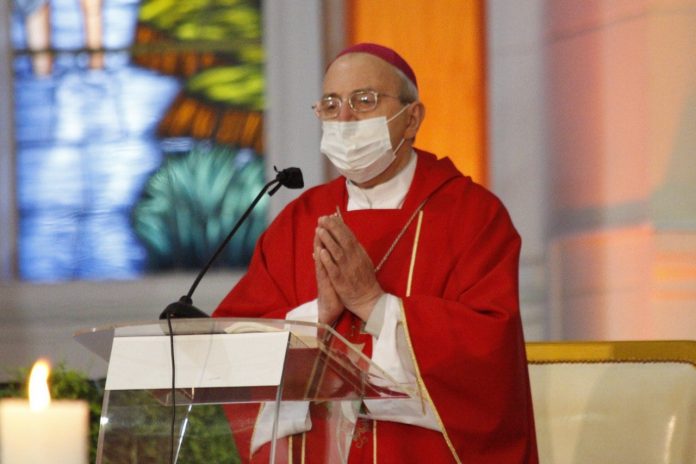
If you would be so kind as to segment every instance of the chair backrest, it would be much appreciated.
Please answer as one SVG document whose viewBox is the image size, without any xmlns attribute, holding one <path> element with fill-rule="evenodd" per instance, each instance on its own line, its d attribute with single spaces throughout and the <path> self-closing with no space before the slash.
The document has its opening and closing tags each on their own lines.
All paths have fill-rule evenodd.
<svg viewBox="0 0 696 464">
<path fill-rule="evenodd" d="M 527 352 L 540 458 L 541 464 L 696 464 L 696 341 L 633 341 L 625 342 L 527 342 Z"/>
</svg>

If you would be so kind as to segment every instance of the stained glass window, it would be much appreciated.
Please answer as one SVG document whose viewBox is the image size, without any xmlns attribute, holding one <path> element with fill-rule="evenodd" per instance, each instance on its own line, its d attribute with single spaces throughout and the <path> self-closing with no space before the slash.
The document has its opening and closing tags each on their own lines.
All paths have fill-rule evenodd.
<svg viewBox="0 0 696 464">
<path fill-rule="evenodd" d="M 262 136 L 263 88 L 260 3 L 252 0 L 14 0 L 12 22 L 14 72 L 17 200 L 19 215 L 18 252 L 20 278 L 31 281 L 62 281 L 80 279 L 118 279 L 138 277 L 146 272 L 199 267 L 210 255 L 263 185 Z M 231 243 L 221 261 L 226 265 L 241 266 L 247 264 L 256 239 L 265 226 L 265 200 Z"/>
</svg>

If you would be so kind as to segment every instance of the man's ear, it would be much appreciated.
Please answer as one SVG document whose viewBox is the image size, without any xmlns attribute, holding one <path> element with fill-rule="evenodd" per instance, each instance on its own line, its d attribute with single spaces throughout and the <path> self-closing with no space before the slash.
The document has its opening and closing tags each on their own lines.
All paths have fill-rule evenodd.
<svg viewBox="0 0 696 464">
<path fill-rule="evenodd" d="M 425 116 L 425 106 L 419 101 L 410 104 L 413 106 L 408 110 L 409 117 L 406 128 L 404 132 L 404 138 L 408 140 L 409 139 L 414 139 Z"/>
</svg>

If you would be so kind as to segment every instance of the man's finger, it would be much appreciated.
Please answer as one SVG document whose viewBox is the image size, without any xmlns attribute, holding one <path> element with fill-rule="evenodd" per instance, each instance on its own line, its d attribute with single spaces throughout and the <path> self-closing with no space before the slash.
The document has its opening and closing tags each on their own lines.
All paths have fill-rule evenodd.
<svg viewBox="0 0 696 464">
<path fill-rule="evenodd" d="M 340 277 L 340 269 L 339 267 L 330 253 L 327 249 L 321 249 L 319 252 L 320 264 L 325 272 L 329 279 L 333 282 Z"/>
<path fill-rule="evenodd" d="M 326 216 L 319 219 L 319 226 L 323 228 L 329 232 L 335 241 L 337 243 L 343 247 L 351 246 L 356 240 L 354 234 L 342 220 L 340 217 L 334 216 Z"/>
<path fill-rule="evenodd" d="M 320 248 L 327 251 L 335 262 L 339 262 L 345 255 L 343 247 L 337 242 L 333 236 L 328 230 L 321 226 L 317 227 L 315 235 L 318 239 L 320 243 Z"/>
</svg>

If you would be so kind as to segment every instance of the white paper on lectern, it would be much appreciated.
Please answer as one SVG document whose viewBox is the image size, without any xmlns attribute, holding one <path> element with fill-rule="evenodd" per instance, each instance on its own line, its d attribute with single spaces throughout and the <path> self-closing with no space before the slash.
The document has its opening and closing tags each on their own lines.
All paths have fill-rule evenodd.
<svg viewBox="0 0 696 464">
<path fill-rule="evenodd" d="M 270 386 L 280 385 L 289 336 L 289 331 L 277 332 L 232 334 L 178 335 L 174 337 L 174 350 L 176 373 L 176 387 L 181 388 Z M 106 382 L 106 390 L 162 389 L 171 388 L 171 364 L 170 341 L 169 336 L 144 336 L 140 337 L 114 337 Z"/>
</svg>

